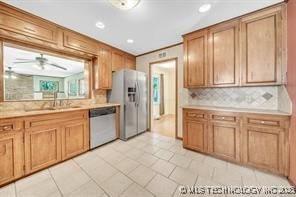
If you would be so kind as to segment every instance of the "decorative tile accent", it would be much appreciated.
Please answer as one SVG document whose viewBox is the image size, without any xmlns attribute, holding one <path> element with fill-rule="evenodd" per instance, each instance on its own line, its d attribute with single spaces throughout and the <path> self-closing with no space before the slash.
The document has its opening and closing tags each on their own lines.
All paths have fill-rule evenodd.
<svg viewBox="0 0 296 197">
<path fill-rule="evenodd" d="M 219 88 L 212 88 L 190 89 L 188 92 L 187 100 L 187 104 L 192 105 L 203 105 L 207 106 L 228 107 L 244 108 L 261 109 L 265 109 L 278 110 L 278 86 L 267 86 L 265 87 L 241 87 Z M 195 97 L 191 95 L 196 95 Z"/>
<path fill-rule="evenodd" d="M 267 100 L 270 100 L 273 96 L 273 95 L 267 92 L 261 96 Z"/>
</svg>

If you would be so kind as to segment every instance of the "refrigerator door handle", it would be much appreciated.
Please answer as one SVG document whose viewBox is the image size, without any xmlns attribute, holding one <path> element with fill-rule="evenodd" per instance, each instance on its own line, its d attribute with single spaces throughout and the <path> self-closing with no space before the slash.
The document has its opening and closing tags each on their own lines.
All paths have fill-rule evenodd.
<svg viewBox="0 0 296 197">
<path fill-rule="evenodd" d="M 137 105 L 139 108 L 139 103 L 141 96 L 140 91 L 140 87 L 138 82 L 136 82 L 137 86 L 137 91 L 138 95 L 137 100 Z"/>
<path fill-rule="evenodd" d="M 135 96 L 134 94 L 135 98 L 135 107 L 137 107 L 137 99 L 138 101 L 137 94 L 138 90 L 137 89 L 137 81 L 135 84 Z"/>
</svg>

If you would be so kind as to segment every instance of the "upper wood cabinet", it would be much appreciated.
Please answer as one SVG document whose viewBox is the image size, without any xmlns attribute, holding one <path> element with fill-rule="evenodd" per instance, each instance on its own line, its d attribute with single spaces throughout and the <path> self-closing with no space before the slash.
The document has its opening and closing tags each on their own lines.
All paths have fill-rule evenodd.
<svg viewBox="0 0 296 197">
<path fill-rule="evenodd" d="M 22 176 L 24 173 L 23 166 L 24 168 L 24 151 L 23 136 L 23 132 L 19 132 L 11 131 L 6 133 L 2 132 L 0 135 L 0 185 L 9 182 L 18 178 Z"/>
<path fill-rule="evenodd" d="M 0 5 L 0 33 L 2 37 L 9 38 L 22 41 L 43 44 L 49 43 L 53 44 L 57 44 L 57 40 L 58 28 L 56 25 L 49 23 L 40 19 L 37 19 L 8 7 L 4 7 L 1 3 Z"/>
<path fill-rule="evenodd" d="M 112 71 L 117 71 L 122 69 L 126 67 L 124 65 L 125 63 L 125 59 L 124 54 L 117 52 L 118 51 L 113 51 L 112 54 Z"/>
<path fill-rule="evenodd" d="M 112 53 L 111 49 L 104 48 L 100 48 L 98 54 L 98 58 L 94 59 L 94 84 L 95 89 L 111 89 L 112 87 Z"/>
<path fill-rule="evenodd" d="M 209 55 L 209 79 L 208 81 L 210 86 L 239 86 L 239 73 L 240 75 L 239 66 L 239 22 L 237 19 L 236 21 L 230 22 L 223 24 L 214 26 L 210 28 L 208 33 L 209 37 L 208 43 Z"/>
<path fill-rule="evenodd" d="M 128 56 L 126 54 L 125 59 L 125 67 L 133 70 L 136 70 L 136 59 L 134 57 Z"/>
<path fill-rule="evenodd" d="M 185 35 L 183 40 L 184 48 L 184 88 L 241 86 L 278 85 L 285 83 L 286 61 L 286 31 L 285 24 L 286 6 L 283 4 L 269 8 L 228 21 Z"/>
<path fill-rule="evenodd" d="M 206 86 L 207 74 L 207 31 L 198 31 L 200 32 L 196 32 L 184 37 L 184 86 L 188 88 L 204 87 Z"/>
<path fill-rule="evenodd" d="M 92 54 L 96 54 L 98 50 L 98 46 L 96 42 L 90 39 L 89 38 L 73 32 L 64 30 L 66 31 L 63 32 L 63 46 L 67 48 L 77 50 L 88 53 Z"/>
<path fill-rule="evenodd" d="M 256 13 L 249 16 L 243 17 L 241 20 L 241 38 L 242 60 L 241 65 L 242 63 L 243 72 L 242 81 L 244 85 L 256 85 L 281 84 L 282 80 L 282 68 L 285 64 L 282 59 L 284 54 L 283 53 L 283 40 L 285 37 L 283 30 L 282 11 L 282 7 L 277 7 L 271 9 Z"/>
</svg>

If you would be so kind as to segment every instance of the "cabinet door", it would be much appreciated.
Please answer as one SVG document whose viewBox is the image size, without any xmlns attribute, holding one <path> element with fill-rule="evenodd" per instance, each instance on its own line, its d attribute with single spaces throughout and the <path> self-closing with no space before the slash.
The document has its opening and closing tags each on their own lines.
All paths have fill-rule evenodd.
<svg viewBox="0 0 296 197">
<path fill-rule="evenodd" d="M 285 138 L 285 132 L 280 129 L 274 129 L 265 127 L 249 127 L 244 128 L 243 135 L 243 161 L 247 164 L 252 166 L 269 170 L 273 172 L 284 174 L 288 173 L 285 167 L 286 162 L 285 151 L 284 145 L 288 142 Z"/>
<path fill-rule="evenodd" d="M 208 40 L 209 48 L 209 84 L 212 86 L 239 86 L 239 50 L 238 37 L 239 21 L 232 21 L 234 22 L 229 22 L 218 25 L 210 28 L 209 33 L 209 42 Z"/>
<path fill-rule="evenodd" d="M 240 160 L 240 152 L 239 147 L 240 141 L 240 136 L 239 127 L 237 126 L 231 126 L 231 124 L 225 124 L 213 123 L 209 125 L 208 142 L 208 152 L 212 154 L 225 159 L 239 162 Z"/>
<path fill-rule="evenodd" d="M 62 160 L 72 157 L 88 150 L 89 148 L 89 135 L 88 126 L 86 122 L 82 121 L 77 123 L 78 122 L 67 123 L 67 125 L 63 127 L 62 132 Z"/>
<path fill-rule="evenodd" d="M 112 54 L 110 50 L 101 48 L 99 52 L 98 66 L 97 67 L 95 71 L 95 73 L 97 72 L 98 74 L 94 77 L 96 78 L 95 81 L 97 81 L 96 86 L 95 84 L 96 89 L 111 89 L 112 87 Z"/>
<path fill-rule="evenodd" d="M 47 125 L 46 127 L 34 128 L 34 130 L 25 130 L 25 157 L 26 169 L 26 173 L 30 173 L 44 168 L 61 161 L 61 129 L 58 127 L 53 127 L 55 126 L 50 127 Z"/>
<path fill-rule="evenodd" d="M 10 132 L 4 134 L 4 133 L 0 135 L 0 185 L 18 178 L 22 176 L 24 172 L 23 170 L 24 162 L 24 150 L 23 137 L 23 133 L 21 132 Z"/>
<path fill-rule="evenodd" d="M 0 13 L 0 24 L 1 36 L 7 37 L 11 37 L 15 39 L 25 41 L 32 42 L 36 42 L 40 44 L 44 44 L 49 43 L 56 45 L 57 43 L 57 35 L 58 29 L 56 25 L 32 17 L 27 14 L 25 14 L 10 8 L 1 6 Z"/>
<path fill-rule="evenodd" d="M 134 58 L 126 56 L 125 59 L 125 67 L 133 70 L 136 70 L 136 60 Z"/>
<path fill-rule="evenodd" d="M 123 54 L 117 53 L 118 52 L 113 52 L 112 55 L 112 71 L 116 71 L 120 70 L 124 68 L 124 58 Z"/>
<path fill-rule="evenodd" d="M 282 61 L 283 55 L 282 45 L 283 41 L 282 39 L 284 35 L 283 31 L 281 7 L 276 8 L 264 11 L 242 18 L 241 27 L 241 34 L 242 60 L 241 64 L 243 69 L 242 75 L 242 79 L 243 85 L 263 85 L 282 84 L 282 67 L 286 64 Z"/>
<path fill-rule="evenodd" d="M 80 35 L 76 33 L 69 31 L 64 31 L 63 34 L 63 44 L 65 48 L 73 49 L 76 50 L 92 54 L 96 54 L 98 50 L 98 46 L 96 42 L 97 41 L 92 40 L 85 36 Z"/>
<path fill-rule="evenodd" d="M 192 34 L 184 37 L 184 84 L 185 88 L 189 88 L 202 87 L 206 86 L 206 82 L 207 78 L 206 76 L 207 70 L 207 36 L 206 31 L 200 31 L 202 32 L 197 32 Z"/>
<path fill-rule="evenodd" d="M 207 124 L 203 122 L 191 121 L 184 121 L 183 141 L 184 148 L 185 147 L 195 150 L 203 152 L 206 150 L 207 142 Z"/>
</svg>

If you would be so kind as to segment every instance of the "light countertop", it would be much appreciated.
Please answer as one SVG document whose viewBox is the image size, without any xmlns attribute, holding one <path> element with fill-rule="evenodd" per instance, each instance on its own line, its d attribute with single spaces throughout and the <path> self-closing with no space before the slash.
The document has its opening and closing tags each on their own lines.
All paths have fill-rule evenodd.
<svg viewBox="0 0 296 197">
<path fill-rule="evenodd" d="M 198 109 L 203 110 L 220 111 L 232 112 L 241 113 L 250 113 L 259 114 L 276 115 L 291 116 L 291 114 L 289 113 L 278 110 L 273 110 L 255 109 L 239 108 L 225 107 L 207 106 L 189 105 L 184 105 L 183 108 L 188 109 Z"/>
<path fill-rule="evenodd" d="M 81 105 L 67 108 L 57 109 L 40 110 L 36 109 L 22 110 L 20 110 L 0 111 L 0 119 L 10 118 L 21 117 L 37 115 L 41 115 L 48 114 L 57 113 L 74 111 L 81 110 L 86 110 L 98 108 L 102 108 L 109 107 L 118 106 L 121 104 L 105 103 L 102 104 Z"/>
</svg>

